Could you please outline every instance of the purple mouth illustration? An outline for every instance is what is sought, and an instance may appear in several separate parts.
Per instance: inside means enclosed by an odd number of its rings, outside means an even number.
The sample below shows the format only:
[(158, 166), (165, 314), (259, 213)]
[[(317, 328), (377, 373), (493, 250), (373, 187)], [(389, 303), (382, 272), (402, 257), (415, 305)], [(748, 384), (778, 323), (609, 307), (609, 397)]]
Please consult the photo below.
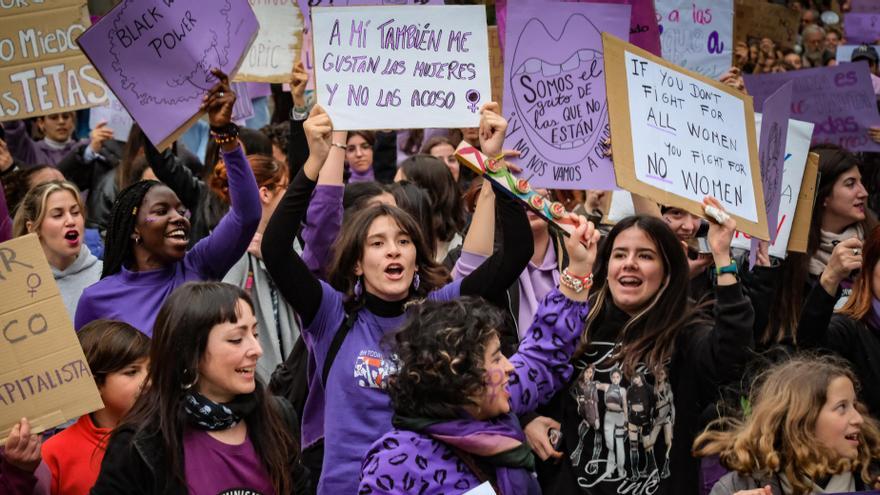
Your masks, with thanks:
[(536, 18), (530, 19), (516, 41), (509, 79), (517, 114), (538, 155), (557, 164), (571, 165), (583, 163), (586, 157), (597, 145), (607, 125), (607, 105), (604, 88), (604, 63), (602, 53), (591, 47), (601, 46), (601, 31), (582, 14), (573, 14), (566, 22), (561, 33), (552, 33), (542, 21)]

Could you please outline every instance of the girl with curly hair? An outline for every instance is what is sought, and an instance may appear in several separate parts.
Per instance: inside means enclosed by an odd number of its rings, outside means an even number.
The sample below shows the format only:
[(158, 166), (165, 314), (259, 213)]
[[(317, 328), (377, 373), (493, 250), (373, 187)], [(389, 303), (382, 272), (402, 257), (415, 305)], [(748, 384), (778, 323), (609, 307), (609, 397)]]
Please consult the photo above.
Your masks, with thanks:
[(801, 495), (863, 491), (880, 486), (874, 461), (880, 456), (880, 425), (868, 415), (856, 396), (858, 382), (852, 371), (840, 361), (827, 358), (798, 357), (777, 365), (758, 378), (750, 399), (752, 410), (746, 419), (722, 418), (712, 423), (694, 442), (694, 454), (698, 456), (719, 455), (723, 465), (732, 471), (715, 484), (710, 495)]
[[(587, 290), (572, 285), (569, 279), (563, 278), (559, 288), (550, 292), (539, 307), (534, 322), (514, 355), (508, 360), (502, 353), (498, 329), (503, 325), (503, 313), (493, 306), (472, 298), (422, 304), (394, 337), (389, 354), (399, 371), (389, 379), (388, 390), (394, 411), (393, 424), (396, 429), (385, 434), (373, 443), (363, 462), (358, 493), (404, 494), (414, 487), (421, 494), (455, 494), (467, 492), (482, 484), (489, 483), (495, 493), (507, 495), (540, 493), (537, 481), (530, 473), (534, 467), (534, 458), (515, 415), (528, 413), (566, 384), (573, 373), (569, 361), (588, 312)], [(565, 273), (591, 273), (599, 234), (585, 218), (572, 215), (578, 226), (566, 243), (570, 264)]]

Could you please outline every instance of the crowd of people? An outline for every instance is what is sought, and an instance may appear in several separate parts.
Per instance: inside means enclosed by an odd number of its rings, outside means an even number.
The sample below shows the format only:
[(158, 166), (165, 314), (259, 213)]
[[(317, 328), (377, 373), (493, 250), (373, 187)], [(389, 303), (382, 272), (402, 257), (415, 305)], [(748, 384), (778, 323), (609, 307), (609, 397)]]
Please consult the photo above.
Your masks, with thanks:
[[(479, 128), (339, 131), (307, 90), (308, 75), (300, 63), (290, 76), (290, 93), (272, 88), (272, 123), (256, 130), (232, 122), (235, 89), (220, 70), (202, 105), (212, 140), (202, 152), (179, 142), (160, 152), (135, 123), (127, 136), (118, 136), (103, 122), (88, 130), (73, 111), (5, 123), (0, 128), (0, 241), (37, 234), (105, 407), (47, 432), (35, 433), (26, 416), (13, 427), (0, 453), (1, 494), (461, 494), (622, 494), (803, 495), (880, 489), (880, 366), (880, 234), (876, 213), (880, 198), (876, 155), (820, 144), (818, 181), (806, 252), (775, 258), (761, 241), (752, 267), (748, 252), (730, 248), (737, 224), (727, 215), (698, 215), (633, 194), (634, 215), (607, 225), (608, 191), (537, 190), (538, 194), (565, 207), (573, 232), (566, 235), (493, 182), (458, 164), (454, 150), (463, 141), (499, 163), (515, 153), (502, 148), (508, 124), (496, 102), (482, 105)], [(803, 21), (794, 47), (768, 39), (738, 41), (733, 66), (720, 80), (743, 91), (742, 73), (778, 72), (836, 64), (835, 46), (846, 43), (845, 30), (819, 14), (822, 2), (797, 1)], [(877, 51), (865, 44), (853, 52), (853, 62), (867, 61), (880, 94)], [(722, 203), (708, 196), (703, 207), (723, 212)], [(880, 143), (880, 127), (867, 132)]]

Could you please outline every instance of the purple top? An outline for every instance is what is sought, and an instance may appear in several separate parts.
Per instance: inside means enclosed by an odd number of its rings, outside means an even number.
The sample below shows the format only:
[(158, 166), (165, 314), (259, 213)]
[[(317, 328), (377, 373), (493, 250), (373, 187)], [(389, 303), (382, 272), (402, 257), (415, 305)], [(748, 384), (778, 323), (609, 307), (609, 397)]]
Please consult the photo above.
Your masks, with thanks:
[(317, 277), (323, 279), (325, 278), (324, 270), (328, 265), (331, 254), (331, 247), (341, 229), (343, 212), (342, 201), (344, 190), (344, 185), (330, 185), (320, 184), (315, 187), (314, 193), (308, 207), (302, 230), (303, 247), (302, 258), (312, 273)]
[(2, 182), (0, 182), (0, 243), (7, 241), (12, 239), (12, 221), (9, 215), (8, 207)]
[[(558, 286), (560, 274), (557, 264), (557, 257), (552, 243), (548, 240), (549, 244), (545, 256), (540, 266), (536, 266), (533, 262), (529, 262), (526, 269), (519, 275), (519, 306), (517, 323), (517, 329), (520, 340), (524, 338), (525, 333), (533, 321), (540, 302), (549, 293)], [(456, 262), (452, 273), (453, 279), (457, 280), (466, 276), (475, 270), (488, 256), (478, 254), (462, 250), (461, 255)]]
[(370, 182), (375, 180), (374, 171), (372, 165), (367, 171), (363, 172), (358, 172), (354, 168), (350, 167), (349, 168), (350, 175), (347, 183), (366, 182)]
[(184, 454), (184, 474), (190, 495), (211, 495), (239, 493), (253, 495), (271, 495), (275, 493), (271, 480), (256, 451), (249, 437), (240, 445), (232, 445), (226, 444), (212, 437), (205, 431), (189, 429), (184, 432), (183, 444)]
[(2, 447), (0, 449), (0, 492), (4, 495), (48, 495), (50, 492), (51, 474), (46, 464), (41, 462), (37, 468), (33, 473), (21, 470), (7, 462), (3, 455)]
[(84, 290), (78, 304), (74, 323), (77, 330), (89, 322), (99, 318), (106, 318), (125, 321), (151, 337), (157, 313), (167, 297), (178, 287), (189, 281), (208, 280), (221, 280), (226, 273), (244, 254), (258, 226), (261, 216), (261, 207), (255, 177), (240, 147), (232, 152), (222, 154), (227, 167), (232, 206), (210, 235), (201, 240), (179, 261), (160, 269), (141, 272), (134, 272), (123, 267), (120, 272), (102, 279)]
[[(323, 393), (324, 410), (339, 412), (357, 410), (359, 414), (334, 414), (327, 417), (323, 429), (325, 442), (324, 460), (318, 493), (335, 494), (356, 493), (361, 462), (371, 443), (392, 428), (390, 400), (384, 390), (384, 383), (388, 375), (394, 371), (384, 357), (381, 341), (388, 332), (395, 330), (405, 321), (406, 314), (394, 317), (380, 317), (365, 307), (358, 312), (357, 319), (339, 350), (327, 379), (327, 386)], [(322, 370), (332, 342), (346, 315), (343, 305), (343, 294), (321, 281), (323, 293), (320, 306), (310, 326), (306, 328), (303, 335), (313, 357), (316, 370)], [(455, 281), (431, 293), (428, 298), (432, 300), (447, 301), (459, 297), (461, 281)], [(309, 439), (314, 439), (314, 431), (308, 431), (311, 426), (305, 419), (310, 416), (304, 411), (303, 432), (303, 445), (308, 445)], [(313, 398), (314, 388), (310, 388), (306, 406), (308, 412)], [(320, 381), (320, 373), (313, 373), (311, 386)]]
[(34, 141), (28, 134), (24, 121), (18, 120), (3, 123), (6, 135), (6, 143), (13, 157), (30, 166), (39, 165), (46, 165), (55, 166), (80, 144), (89, 142), (88, 140), (78, 141), (71, 139), (60, 147), (54, 147), (45, 140)]
[[(569, 382), (572, 372), (570, 360), (583, 329), (589, 310), (588, 302), (572, 302), (557, 289), (553, 289), (543, 300), (538, 309), (533, 324), (525, 334), (517, 353), (510, 358), (515, 376), (510, 378), (509, 387), (511, 412), (495, 420), (474, 423), (497, 423), (513, 427), (520, 442), (526, 442), (515, 416), (531, 412)], [(424, 434), (410, 431), (392, 430), (373, 443), (363, 462), (360, 487), (357, 493), (408, 494), (410, 488), (422, 495), (463, 493), (476, 487), (482, 483), (476, 476), (447, 445)], [(504, 495), (541, 493), (537, 483), (523, 469), (509, 469), (509, 475), (502, 476), (501, 469), (497, 469), (499, 488)], [(461, 435), (467, 435), (470, 428), (462, 427)]]

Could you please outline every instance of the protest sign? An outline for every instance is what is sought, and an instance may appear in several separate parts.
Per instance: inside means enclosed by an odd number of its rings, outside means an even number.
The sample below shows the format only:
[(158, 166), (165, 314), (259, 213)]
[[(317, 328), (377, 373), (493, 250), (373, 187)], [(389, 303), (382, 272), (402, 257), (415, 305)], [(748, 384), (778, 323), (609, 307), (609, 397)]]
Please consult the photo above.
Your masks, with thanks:
[[(852, 52), (861, 45), (838, 45), (836, 53), (836, 59), (838, 63), (851, 62)], [(880, 53), (880, 45), (873, 45), (874, 49)]]
[(660, 25), (662, 54), (663, 58), (675, 64), (713, 79), (720, 77), (732, 64), (733, 46), (733, 0), (714, 0), (710, 6), (688, 0), (655, 0), (655, 6)]
[(606, 73), (615, 173), (620, 187), (668, 206), (674, 206), (703, 217), (702, 201), (705, 196), (714, 196), (735, 219), (739, 229), (761, 239), (769, 238), (761, 184), (751, 97), (716, 81), (679, 67), (608, 34), (603, 34)]
[(854, 13), (880, 13), (880, 3), (875, 0), (850, 0), (851, 12)]
[[(814, 125), (812, 123), (789, 119), (786, 138), (784, 164), (782, 179), (782, 188), (778, 213), (778, 220), (774, 223), (768, 223), (775, 232), (776, 238), (770, 245), (769, 254), (774, 257), (784, 259), (788, 251), (805, 252), (808, 233), (808, 229), (799, 230), (804, 237), (795, 236), (794, 227), (800, 222), (810, 223), (809, 212), (804, 219), (796, 217), (796, 210), (802, 207), (802, 183), (809, 182), (806, 172), (810, 143)], [(732, 241), (732, 247), (751, 250), (751, 235), (737, 231)], [(808, 208), (812, 209), (812, 198), (810, 190), (814, 191), (816, 172), (815, 167), (812, 174), (812, 187), (805, 186), (808, 193)], [(761, 129), (762, 119), (761, 114), (755, 114), (756, 129)]]
[(809, 153), (796, 208), (794, 216), (794, 220), (788, 245), (788, 251), (804, 253), (807, 252), (810, 227), (812, 220), (812, 215), (817, 191), (819, 155), (816, 153)]
[(252, 118), (255, 113), (252, 100), (247, 83), (239, 82), (231, 83), (231, 89), (235, 92), (237, 97), (232, 110), (232, 121), (241, 126), (245, 125), (246, 120)]
[(258, 24), (247, 0), (218, 0), (206, 8), (204, 3), (197, 0), (177, 0), (173, 2), (124, 0), (79, 38), (78, 42), (111, 89), (152, 142), (160, 149), (165, 149), (203, 114), (200, 109), (204, 94), (218, 82), (210, 71), (217, 67), (232, 78), (257, 33)]
[(793, 80), (792, 118), (814, 123), (813, 144), (833, 143), (852, 151), (880, 151), (880, 144), (873, 142), (867, 134), (868, 127), (880, 125), (880, 120), (867, 63), (858, 62), (782, 73), (753, 75), (745, 73), (744, 78), (747, 90), (754, 97), (755, 111), (762, 111), (764, 100), (786, 82)]
[(627, 37), (630, 6), (583, 3), (530, 3), (508, 12), (505, 66), (504, 113), (510, 123), (503, 148), (519, 150), (520, 156), (510, 160), (523, 169), (523, 175), (537, 187), (565, 189), (614, 189), (616, 184), (612, 162), (605, 154), (604, 142), (609, 136), (601, 30)]
[(315, 70), (318, 102), (329, 114), (336, 130), (407, 128), (445, 128), (476, 127), (479, 123), (479, 108), (491, 99), (491, 87), (485, 7), (477, 6), (382, 7), (355, 7), (313, 8), (311, 12), (316, 65)]
[(845, 30), (847, 43), (864, 44), (873, 44), (880, 40), (880, 13), (848, 13), (844, 15), (844, 21), (843, 25)]
[[(767, 213), (768, 226), (776, 226), (782, 191), (782, 180), (786, 150), (786, 142), (792, 92), (792, 84), (789, 82), (780, 87), (775, 93), (768, 97), (764, 105), (763, 124), (760, 128), (758, 150), (765, 209)], [(775, 242), (777, 236), (776, 229), (770, 228), (770, 241)]]
[(282, 83), (289, 82), (291, 73), (300, 52), (302, 41), (302, 33), (304, 24), (302, 12), (293, 0), (249, 0), (259, 25), (259, 31), (235, 78), (238, 81), (248, 81)]
[[(660, 33), (654, 8), (653, 0), (560, 0), (562, 1), (584, 3), (599, 3), (625, 5), (631, 6), (631, 11), (629, 33), (629, 42), (659, 56), (661, 56)], [(496, 0), (496, 18), (502, 51), (504, 51), (507, 19), (507, 0)], [(511, 2), (518, 8), (523, 0), (515, 0)]]
[(635, 211), (631, 193), (625, 190), (608, 191), (611, 197), (602, 219), (602, 223), (611, 225), (615, 224), (627, 216), (635, 215)]
[(766, 37), (784, 46), (794, 46), (800, 26), (800, 16), (798, 12), (785, 6), (769, 3), (764, 0), (735, 0), (734, 9), (734, 41), (757, 42)]
[(113, 131), (115, 139), (122, 141), (127, 141), (133, 121), (125, 108), (112, 92), (108, 92), (108, 96), (107, 100), (104, 104), (91, 108), (89, 116), (89, 125), (93, 130), (101, 121), (106, 122), (107, 126)]
[(487, 31), (489, 47), (489, 55), (492, 101), (501, 104), (503, 96), (504, 74), (504, 67), (503, 58), (498, 35), (498, 31), (496, 26), (489, 26)]
[(32, 431), (38, 433), (103, 407), (102, 401), (39, 241), (34, 233), (0, 244), (0, 445), (4, 444), (11, 429), (23, 416), (28, 418)]
[(85, 0), (59, 0), (51, 2), (0, 2), (0, 102), (0, 121), (14, 120), (91, 107), (106, 101), (107, 90), (95, 69), (76, 44), (75, 39), (91, 25)]

